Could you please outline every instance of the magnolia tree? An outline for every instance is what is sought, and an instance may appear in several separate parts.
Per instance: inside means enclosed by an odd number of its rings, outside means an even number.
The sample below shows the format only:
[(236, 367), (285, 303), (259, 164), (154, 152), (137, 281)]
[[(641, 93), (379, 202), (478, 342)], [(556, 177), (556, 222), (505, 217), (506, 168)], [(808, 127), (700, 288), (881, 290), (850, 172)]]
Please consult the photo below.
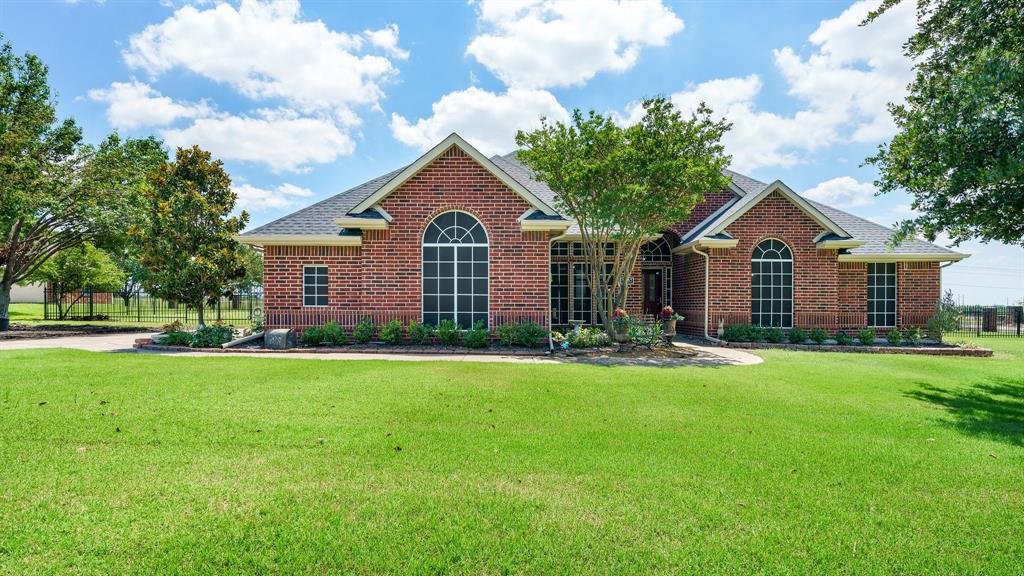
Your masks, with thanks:
[[(660, 235), (673, 224), (684, 221), (705, 195), (722, 189), (730, 182), (722, 173), (730, 159), (720, 141), (730, 124), (712, 119), (711, 110), (703, 104), (687, 119), (665, 98), (656, 98), (643, 101), (644, 116), (637, 124), (622, 128), (609, 117), (592, 111), (585, 115), (576, 109), (569, 123), (543, 121), (540, 128), (528, 133), (518, 132), (516, 140), (521, 149), (518, 157), (556, 193), (557, 208), (578, 223), (589, 273), (587, 278), (599, 316), (610, 335), (623, 329), (613, 322), (612, 311), (624, 306), (629, 288), (629, 280), (643, 244)], [(615, 243), (614, 256), (606, 256), (606, 245)]]

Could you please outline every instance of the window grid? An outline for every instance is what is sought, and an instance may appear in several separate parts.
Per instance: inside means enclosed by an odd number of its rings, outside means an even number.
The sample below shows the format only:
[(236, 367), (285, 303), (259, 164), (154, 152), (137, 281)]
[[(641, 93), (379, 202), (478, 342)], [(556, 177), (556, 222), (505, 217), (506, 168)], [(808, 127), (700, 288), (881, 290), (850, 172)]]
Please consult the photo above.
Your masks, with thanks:
[(586, 324), (592, 324), (592, 297), (587, 278), (589, 274), (589, 265), (583, 264), (577, 264), (573, 266), (573, 295), (572, 320)]
[(489, 287), (488, 252), (487, 238), (482, 226), (475, 218), (465, 212), (447, 212), (436, 217), (427, 227), (422, 248), (423, 278), (422, 296), (424, 324), (436, 325), (443, 319), (453, 320), (463, 329), (469, 329), (479, 320), (488, 325)]
[(324, 307), (328, 305), (328, 270), (327, 266), (314, 266), (308, 265), (303, 267), (303, 305), (306, 307)]
[(895, 327), (897, 323), (897, 298), (896, 291), (897, 276), (895, 263), (869, 263), (867, 267), (867, 301), (868, 323), (869, 327)]
[(551, 310), (552, 317), (551, 321), (553, 325), (567, 325), (569, 322), (569, 315), (570, 311), (569, 306), (570, 299), (569, 294), (569, 265), (566, 263), (553, 263), (550, 265), (551, 271)]
[(769, 239), (762, 242), (755, 248), (752, 259), (752, 275), (751, 316), (753, 325), (789, 328), (793, 326), (793, 279), (792, 270), (793, 264), (792, 253), (786, 244), (778, 240)]
[(644, 264), (671, 264), (671, 250), (667, 241), (662, 237), (657, 240), (644, 244), (641, 248), (641, 259)]

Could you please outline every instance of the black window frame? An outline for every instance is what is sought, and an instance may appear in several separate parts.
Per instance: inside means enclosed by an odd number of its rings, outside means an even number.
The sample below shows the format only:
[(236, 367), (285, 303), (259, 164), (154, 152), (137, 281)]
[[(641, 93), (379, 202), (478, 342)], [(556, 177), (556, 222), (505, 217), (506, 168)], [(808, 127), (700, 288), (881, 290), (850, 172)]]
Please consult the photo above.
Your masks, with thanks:
[(754, 249), (751, 259), (751, 325), (768, 327), (792, 328), (794, 324), (794, 298), (793, 273), (794, 261), (792, 251), (784, 241), (774, 238), (768, 238), (759, 243)]
[(897, 264), (893, 262), (867, 263), (866, 297), (867, 301), (867, 325), (872, 328), (896, 328), (898, 320)]
[(485, 327), (489, 326), (489, 245), (486, 231), (478, 218), (464, 211), (452, 210), (437, 215), (426, 225), (421, 244), (421, 322), (435, 326), (442, 320), (451, 319), (463, 330), (470, 329), (477, 321), (482, 321)]
[[(302, 291), (303, 307), (317, 308), (329, 306), (329, 269), (327, 265), (317, 264), (303, 265), (302, 275), (303, 275)], [(307, 271), (313, 269), (312, 274)], [(313, 303), (309, 302), (311, 298)]]

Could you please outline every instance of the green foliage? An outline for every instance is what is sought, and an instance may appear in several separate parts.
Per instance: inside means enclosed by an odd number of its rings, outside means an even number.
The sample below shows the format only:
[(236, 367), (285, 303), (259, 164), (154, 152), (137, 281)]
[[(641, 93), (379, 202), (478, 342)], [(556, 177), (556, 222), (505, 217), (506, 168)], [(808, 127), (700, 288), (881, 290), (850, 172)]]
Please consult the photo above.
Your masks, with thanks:
[(913, 345), (918, 345), (920, 342), (923, 336), (921, 328), (915, 326), (907, 329), (904, 333), (904, 337), (907, 343)]
[(785, 340), (786, 336), (783, 330), (778, 327), (769, 327), (763, 329), (763, 337), (766, 342), (773, 343), (780, 343)]
[[(913, 198), (912, 207), (923, 214), (899, 225), (898, 242), (919, 231), (931, 240), (944, 231), (957, 243), (968, 239), (995, 240), (1017, 245), (1024, 244), (1024, 83), (1024, 13), (1018, 0), (917, 0), (917, 31), (905, 45), (905, 53), (914, 63), (916, 75), (908, 90), (907, 102), (890, 108), (899, 133), (867, 161), (876, 165), (880, 171), (879, 188), (882, 192), (909, 192)], [(887, 0), (867, 18), (869, 22), (899, 1)]]
[[(688, 118), (684, 118), (667, 98), (652, 98), (642, 102), (644, 114), (640, 122), (623, 128), (609, 115), (575, 110), (569, 122), (542, 122), (541, 127), (528, 133), (520, 131), (516, 136), (520, 160), (554, 191), (556, 207), (579, 224), (583, 237), (583, 250), (591, 272), (586, 279), (594, 296), (595, 310), (609, 331), (623, 331), (614, 327), (611, 312), (625, 304), (631, 274), (641, 247), (653, 235), (660, 234), (671, 225), (686, 220), (694, 207), (708, 194), (719, 191), (730, 183), (721, 171), (730, 161), (720, 141), (731, 124), (713, 120), (711, 110), (702, 105)], [(603, 264), (606, 243), (617, 241), (618, 248), (608, 271)]]
[(473, 348), (486, 348), (490, 343), (490, 334), (483, 321), (476, 321), (470, 330), (466, 331), (463, 339), (463, 343), (466, 347)]
[(849, 334), (844, 331), (838, 331), (835, 336), (837, 344), (845, 346), (851, 345), (853, 342), (853, 338)]
[(168, 332), (160, 339), (159, 344), (167, 346), (191, 346), (192, 340), (192, 334), (184, 331), (177, 330)]
[(244, 272), (242, 277), (231, 283), (231, 289), (244, 293), (253, 291), (263, 285), (264, 269), (264, 260), (263, 253), (247, 245), (239, 245), (237, 248), (242, 264)]
[(808, 338), (817, 344), (822, 345), (828, 338), (828, 333), (824, 329), (818, 328), (813, 328), (808, 333)]
[(499, 326), (496, 331), (499, 342), (504, 346), (536, 347), (541, 343), (541, 339), (547, 336), (547, 330), (538, 324), (529, 322), (510, 323)]
[(64, 319), (72, 306), (86, 296), (86, 289), (91, 289), (97, 292), (106, 292), (118, 290), (125, 275), (104, 251), (98, 249), (91, 244), (85, 243), (63, 250), (47, 260), (28, 278), (32, 281), (49, 284), (51, 297), (58, 310), (59, 319)]
[(410, 341), (414, 344), (421, 345), (427, 344), (433, 334), (434, 330), (432, 326), (428, 324), (423, 324), (415, 320), (410, 320), (407, 329)]
[(437, 329), (437, 334), (441, 342), (446, 345), (457, 345), (461, 339), (460, 326), (450, 319), (444, 319), (439, 322)]
[(380, 340), (386, 343), (394, 345), (401, 343), (402, 337), (402, 331), (403, 327), (401, 321), (397, 320), (392, 320), (385, 323), (380, 330)]
[(348, 344), (348, 337), (344, 330), (337, 322), (332, 321), (326, 323), (322, 328), (322, 341), (334, 346), (342, 346)]
[(134, 227), (132, 231), (139, 243), (141, 260), (151, 273), (144, 284), (150, 293), (197, 308), (200, 325), (204, 320), (204, 308), (225, 292), (231, 282), (243, 278), (246, 272), (245, 262), (233, 237), (244, 229), (249, 215), (244, 211), (232, 218), (237, 195), (231, 190), (231, 182), (220, 161), (214, 161), (209, 153), (195, 146), (191, 148), (178, 148), (175, 162), (164, 165), (150, 177), (151, 188), (147, 192), (147, 219), (142, 225)]
[(764, 330), (760, 327), (747, 324), (731, 324), (725, 327), (723, 337), (726, 341), (735, 342), (760, 342), (764, 337)]
[(162, 326), (162, 331), (167, 333), (181, 331), (183, 327), (183, 322), (177, 319), (173, 321)]
[(926, 331), (930, 337), (941, 342), (944, 334), (958, 329), (960, 322), (960, 314), (955, 302), (951, 291), (947, 291), (943, 296), (938, 305), (938, 310), (933, 316), (929, 318), (926, 324)]
[(354, 327), (353, 334), (353, 339), (356, 343), (365, 344), (371, 341), (376, 334), (376, 327), (372, 317), (365, 317)]
[(861, 344), (869, 346), (875, 344), (876, 338), (876, 334), (874, 329), (870, 328), (862, 328), (858, 333), (857, 337)]
[(894, 328), (889, 332), (887, 336), (887, 340), (890, 345), (896, 346), (900, 346), (903, 342), (903, 335), (899, 329)]
[(788, 339), (790, 343), (797, 344), (803, 344), (807, 339), (807, 335), (805, 331), (801, 328), (797, 326), (793, 326), (790, 330), (788, 334)]
[(323, 329), (315, 326), (310, 326), (304, 331), (300, 337), (300, 343), (307, 346), (317, 346), (325, 341), (325, 334)]
[(214, 348), (219, 347), (223, 344), (231, 341), (234, 337), (232, 328), (221, 324), (217, 324), (206, 326), (200, 326), (192, 336), (191, 346), (197, 348)]
[(589, 348), (606, 346), (610, 344), (610, 338), (607, 333), (596, 327), (582, 327), (578, 326), (566, 333), (563, 340), (568, 343), (571, 348)]

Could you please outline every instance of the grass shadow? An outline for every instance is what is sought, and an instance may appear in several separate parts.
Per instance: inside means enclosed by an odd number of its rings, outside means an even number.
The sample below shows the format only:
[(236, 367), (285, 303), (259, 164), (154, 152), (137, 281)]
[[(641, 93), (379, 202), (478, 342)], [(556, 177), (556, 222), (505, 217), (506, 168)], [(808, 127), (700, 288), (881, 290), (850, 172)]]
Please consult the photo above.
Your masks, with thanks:
[(925, 383), (919, 383), (920, 389), (906, 393), (910, 397), (943, 408), (949, 416), (944, 423), (963, 433), (992, 439), (1016, 446), (1024, 446), (1024, 378), (1010, 378), (1000, 377), (965, 388), (948, 390)]

